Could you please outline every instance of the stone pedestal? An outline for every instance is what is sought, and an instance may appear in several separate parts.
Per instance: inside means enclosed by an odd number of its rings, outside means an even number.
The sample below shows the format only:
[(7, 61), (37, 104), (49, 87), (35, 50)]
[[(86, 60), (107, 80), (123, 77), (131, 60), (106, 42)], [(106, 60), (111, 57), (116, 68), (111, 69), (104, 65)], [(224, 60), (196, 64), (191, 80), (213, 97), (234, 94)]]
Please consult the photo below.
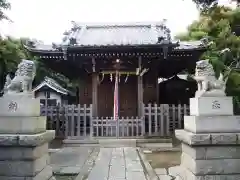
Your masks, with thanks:
[(181, 165), (182, 171), (178, 177), (178, 179), (185, 180), (236, 180), (240, 179), (240, 116), (233, 116), (233, 108), (232, 99), (229, 97), (202, 97), (198, 98), (192, 98), (190, 101), (190, 116), (184, 116), (184, 130), (176, 130), (175, 133), (177, 138), (182, 141), (182, 150)]
[(46, 131), (46, 117), (40, 117), (40, 104), (39, 100), (33, 99), (32, 94), (26, 94), (21, 93), (13, 95), (7, 95), (0, 99), (0, 180), (49, 180), (52, 176), (52, 170), (49, 164), (48, 143), (55, 138), (55, 131)]

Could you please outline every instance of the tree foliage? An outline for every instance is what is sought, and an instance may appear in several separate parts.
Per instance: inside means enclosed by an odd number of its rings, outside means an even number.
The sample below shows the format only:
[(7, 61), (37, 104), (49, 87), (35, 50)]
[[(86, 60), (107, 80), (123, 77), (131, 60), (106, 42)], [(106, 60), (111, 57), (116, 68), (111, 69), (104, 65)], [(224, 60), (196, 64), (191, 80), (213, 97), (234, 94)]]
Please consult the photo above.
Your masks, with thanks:
[[(26, 51), (22, 45), (22, 43), (26, 42), (29, 38), (24, 38), (18, 39), (10, 37), (0, 37), (0, 93), (3, 88), (5, 82), (5, 78), (8, 73), (14, 74), (16, 70), (17, 66), (21, 60), (22, 59), (27, 59), (35, 61), (37, 68), (36, 76), (33, 83), (36, 84), (40, 83), (45, 77), (46, 76), (53, 78), (59, 82), (62, 86), (66, 87), (72, 84), (70, 82), (66, 77), (61, 74), (55, 72), (46, 66), (41, 60), (36, 57), (32, 56), (28, 51)], [(6, 20), (11, 20), (5, 15), (4, 11), (10, 9), (10, 3), (6, 0), (0, 0), (0, 21), (5, 19)]]
[[(214, 6), (217, 6), (219, 2), (219, 0), (192, 0), (193, 2), (197, 4), (198, 8), (203, 11), (206, 11), (210, 8)], [(240, 0), (231, 0), (232, 2), (236, 2), (237, 6), (239, 6), (240, 4)]]
[(7, 20), (11, 20), (8, 18), (8, 15), (7, 17), (4, 11), (9, 10), (11, 7), (10, 3), (6, 0), (0, 0), (0, 20), (5, 20), (3, 19)]
[(6, 74), (12, 72), (16, 70), (17, 65), (22, 58), (26, 58), (26, 54), (25, 54), (23, 49), (22, 48), (21, 43), (19, 40), (8, 37), (6, 38), (0, 38), (0, 78), (1, 76), (0, 83), (0, 87), (2, 90), (5, 79)]
[(11, 37), (7, 37), (5, 38), (0, 38), (0, 91), (2, 90), (5, 82), (5, 78), (8, 73), (12, 73), (13, 75), (16, 70), (18, 64), (20, 63), (21, 59), (27, 59), (32, 60), (35, 62), (37, 69), (36, 76), (34, 80), (33, 85), (36, 85), (40, 83), (47, 76), (52, 78), (59, 82), (62, 86), (67, 88), (67, 87), (71, 85), (71, 84), (70, 80), (63, 75), (55, 72), (44, 64), (41, 60), (37, 57), (32, 56), (22, 45), (22, 43), (28, 40), (27, 38), (17, 39)]
[(217, 77), (222, 73), (224, 77), (228, 77), (227, 82), (227, 87), (226, 91), (228, 95), (234, 96), (238, 96), (238, 99), (240, 99), (240, 38), (232, 31), (233, 27), (240, 23), (240, 8), (234, 9), (235, 10), (222, 6), (214, 6), (203, 12), (202, 11), (199, 20), (195, 21), (188, 27), (188, 31), (185, 33), (177, 35), (176, 38), (182, 40), (199, 40), (203, 38), (207, 38), (211, 43), (208, 51), (203, 55), (202, 59), (209, 59), (213, 66)]

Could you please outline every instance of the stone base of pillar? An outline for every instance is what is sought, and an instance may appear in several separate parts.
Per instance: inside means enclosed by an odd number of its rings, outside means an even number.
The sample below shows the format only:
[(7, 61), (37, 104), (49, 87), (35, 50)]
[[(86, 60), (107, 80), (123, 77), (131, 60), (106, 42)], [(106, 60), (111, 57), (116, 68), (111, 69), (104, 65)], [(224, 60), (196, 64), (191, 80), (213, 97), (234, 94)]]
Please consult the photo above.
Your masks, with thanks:
[(240, 179), (240, 135), (239, 116), (233, 116), (233, 106), (231, 97), (201, 97), (199, 98), (192, 98), (190, 101), (190, 116), (184, 116), (184, 130), (176, 130), (175, 133), (176, 137), (182, 142), (182, 154), (180, 167), (182, 172), (178, 174), (176, 179), (181, 180), (236, 180)]
[(228, 174), (222, 175), (196, 175), (189, 170), (183, 167), (182, 168), (182, 172), (176, 176), (175, 180), (239, 180), (240, 178), (240, 174), (230, 174), (226, 175)]
[(55, 131), (47, 131), (32, 135), (20, 135), (0, 134), (0, 179), (3, 180), (49, 180), (52, 176), (52, 170), (49, 164), (48, 144), (55, 136)]
[(183, 172), (179, 175), (179, 179), (186, 180), (234, 180), (240, 179), (240, 144), (239, 139), (240, 133), (215, 133), (197, 134), (184, 130), (176, 130), (176, 137), (183, 142), (182, 145), (182, 150), (181, 165)]
[(20, 135), (0, 134), (0, 179), (3, 180), (49, 180), (52, 176), (52, 170), (49, 164), (48, 143), (53, 139), (55, 135), (55, 131), (47, 131), (32, 135)]
[(17, 176), (0, 176), (0, 179), (3, 180), (51, 180), (49, 179), (54, 180), (56, 179), (52, 176), (52, 170), (50, 166), (45, 167), (44, 169), (34, 176), (19, 176), (21, 177)]

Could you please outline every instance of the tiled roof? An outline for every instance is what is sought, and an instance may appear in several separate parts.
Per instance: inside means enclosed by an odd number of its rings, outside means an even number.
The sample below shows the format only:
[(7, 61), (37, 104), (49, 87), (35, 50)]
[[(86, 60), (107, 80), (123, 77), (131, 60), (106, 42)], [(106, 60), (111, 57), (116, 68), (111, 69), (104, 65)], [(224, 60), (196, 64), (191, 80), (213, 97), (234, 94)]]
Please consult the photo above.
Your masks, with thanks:
[(125, 23), (119, 24), (121, 23), (115, 24), (78, 24), (74, 23), (72, 28), (69, 32), (65, 32), (65, 36), (63, 39), (63, 44), (67, 45), (71, 44), (81, 46), (97, 46), (120, 45), (135, 45), (150, 44), (154, 44), (158, 43), (159, 36), (165, 40), (170, 40), (170, 30), (166, 26), (164, 22), (156, 23)]
[[(174, 49), (182, 50), (201, 49), (207, 46), (203, 41), (199, 41), (179, 42), (171, 40), (170, 30), (166, 26), (164, 20), (163, 22), (133, 23), (121, 23), (103, 24), (81, 24), (73, 23), (73, 27), (69, 31), (65, 32), (62, 44), (58, 44), (46, 45), (35, 41), (33, 47), (25, 46), (27, 48), (31, 50), (44, 51), (61, 52), (63, 48), (70, 46), (78, 47), (87, 46), (95, 47), (104, 46), (114, 46), (129, 45), (133, 46), (142, 45), (148, 45), (161, 44), (162, 42), (176, 44), (180, 44)], [(159, 38), (162, 38), (163, 41), (159, 42)]]
[(64, 88), (58, 83), (53, 79), (48, 77), (45, 77), (44, 81), (36, 87), (33, 89), (33, 93), (34, 92), (40, 89), (45, 86), (47, 86), (57, 92), (62, 94), (66, 95), (70, 92), (68, 90)]

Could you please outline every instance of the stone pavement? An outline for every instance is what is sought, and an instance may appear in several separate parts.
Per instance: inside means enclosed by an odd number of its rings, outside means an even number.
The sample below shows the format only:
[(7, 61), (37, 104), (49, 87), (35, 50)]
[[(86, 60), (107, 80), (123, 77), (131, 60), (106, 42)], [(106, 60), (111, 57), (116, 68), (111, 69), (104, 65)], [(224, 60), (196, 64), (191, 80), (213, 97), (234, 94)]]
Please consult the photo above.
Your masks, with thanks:
[(86, 162), (90, 157), (94, 151), (98, 151), (99, 148), (87, 147), (65, 147), (56, 152), (51, 154), (50, 159), (50, 163), (53, 169), (54, 174), (63, 174), (76, 175), (81, 172), (82, 169)]
[(87, 179), (90, 180), (97, 180), (95, 179), (102, 180), (131, 180), (135, 179), (142, 180), (146, 180), (143, 168), (137, 151), (136, 148), (126, 147), (121, 147), (119, 148), (101, 148), (93, 168), (89, 174)]

